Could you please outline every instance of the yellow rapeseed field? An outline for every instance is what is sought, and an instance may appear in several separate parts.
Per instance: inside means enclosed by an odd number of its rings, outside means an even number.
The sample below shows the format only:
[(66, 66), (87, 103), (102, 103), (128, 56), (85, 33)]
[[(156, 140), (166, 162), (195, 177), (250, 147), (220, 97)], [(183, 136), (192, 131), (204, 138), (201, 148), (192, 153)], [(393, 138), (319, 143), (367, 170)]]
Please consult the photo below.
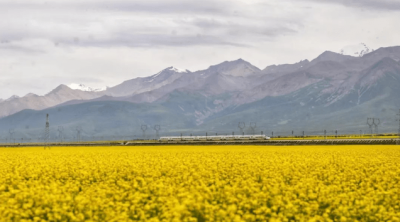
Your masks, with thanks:
[(400, 221), (400, 146), (221, 146), (159, 146), (157, 147), (59, 147), (48, 150), (41, 148), (0, 148), (0, 221), (185, 221)]

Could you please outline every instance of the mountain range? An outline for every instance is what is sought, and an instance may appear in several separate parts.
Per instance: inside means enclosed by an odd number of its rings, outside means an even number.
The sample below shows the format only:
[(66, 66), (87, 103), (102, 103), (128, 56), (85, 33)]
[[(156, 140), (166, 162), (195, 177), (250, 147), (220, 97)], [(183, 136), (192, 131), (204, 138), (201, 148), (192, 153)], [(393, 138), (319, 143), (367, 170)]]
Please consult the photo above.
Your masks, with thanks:
[(370, 130), (366, 122), (367, 118), (380, 118), (378, 129), (382, 132), (390, 132), (397, 131), (396, 114), (400, 106), (400, 46), (376, 49), (362, 55), (353, 56), (326, 51), (313, 60), (303, 60), (294, 64), (271, 65), (261, 70), (245, 60), (226, 61), (203, 70), (193, 72), (172, 67), (165, 68), (152, 76), (127, 80), (118, 85), (104, 89), (94, 90), (84, 86), (69, 87), (62, 84), (44, 96), (29, 94), (23, 97), (15, 97), (5, 100), (0, 100), (0, 139), (6, 137), (10, 128), (23, 137), (39, 137), (44, 128), (45, 114), (50, 114), (53, 137), (58, 136), (56, 128), (62, 125), (66, 135), (76, 135), (76, 127), (80, 126), (85, 137), (129, 135), (141, 137), (143, 133), (140, 127), (147, 125), (147, 136), (154, 135), (153, 125), (161, 125), (160, 135), (172, 135), (194, 133), (242, 133), (238, 127), (239, 122), (245, 122), (244, 133), (263, 132), (270, 134), (274, 131), (275, 135), (295, 133), (319, 134), (327, 129), (330, 133), (336, 130), (342, 133), (366, 133)]

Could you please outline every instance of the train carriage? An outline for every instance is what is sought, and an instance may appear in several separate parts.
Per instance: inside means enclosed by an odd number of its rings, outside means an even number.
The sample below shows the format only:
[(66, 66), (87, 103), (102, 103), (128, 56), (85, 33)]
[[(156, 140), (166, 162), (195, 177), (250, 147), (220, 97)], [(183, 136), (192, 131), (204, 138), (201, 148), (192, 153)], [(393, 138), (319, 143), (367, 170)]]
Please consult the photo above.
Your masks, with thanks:
[(160, 137), (159, 141), (161, 142), (176, 141), (219, 141), (240, 140), (268, 140), (271, 138), (265, 135), (221, 135), (219, 136), (178, 136), (164, 137)]

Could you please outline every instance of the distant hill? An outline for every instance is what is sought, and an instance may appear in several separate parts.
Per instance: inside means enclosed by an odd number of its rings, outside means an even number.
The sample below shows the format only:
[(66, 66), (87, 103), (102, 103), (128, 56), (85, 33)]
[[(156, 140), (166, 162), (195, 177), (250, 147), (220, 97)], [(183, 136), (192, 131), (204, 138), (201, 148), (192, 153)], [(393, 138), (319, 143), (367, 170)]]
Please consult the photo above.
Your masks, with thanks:
[[(101, 135), (106, 136), (129, 134), (141, 136), (140, 125), (148, 125), (150, 133), (153, 125), (161, 125), (163, 134), (198, 133), (239, 133), (238, 122), (246, 122), (246, 132), (253, 132), (249, 127), (250, 122), (257, 122), (257, 132), (280, 133), (302, 132), (311, 133), (320, 133), (324, 130), (352, 133), (367, 132), (366, 118), (372, 117), (382, 119), (379, 128), (382, 132), (397, 131), (396, 114), (400, 106), (400, 47), (379, 48), (360, 57), (349, 56), (327, 51), (311, 61), (305, 60), (295, 64), (271, 65), (262, 70), (241, 59), (211, 66), (207, 69), (193, 72), (172, 67), (167, 68), (152, 76), (132, 79), (100, 92), (86, 92), (79, 90), (74, 90), (62, 85), (43, 97), (32, 95), (0, 102), (2, 115), (9, 115), (0, 120), (0, 131), (5, 136), (11, 127), (25, 136), (39, 134), (44, 125), (45, 114), (49, 112), (53, 126), (62, 125), (70, 129), (70, 133), (74, 136), (74, 127), (80, 125), (84, 130), (84, 135), (89, 136)], [(11, 114), (17, 109), (34, 109)]]
[(103, 95), (102, 93), (90, 92), (83, 91), (79, 90), (74, 90), (64, 85), (60, 85), (53, 90), (47, 94), (43, 96), (39, 96), (32, 93), (27, 94), (27, 95), (22, 97), (14, 96), (6, 100), (0, 101), (0, 117), (2, 117), (10, 115), (25, 109), (32, 109), (39, 110), (51, 107), (68, 101), (75, 100), (89, 100)]

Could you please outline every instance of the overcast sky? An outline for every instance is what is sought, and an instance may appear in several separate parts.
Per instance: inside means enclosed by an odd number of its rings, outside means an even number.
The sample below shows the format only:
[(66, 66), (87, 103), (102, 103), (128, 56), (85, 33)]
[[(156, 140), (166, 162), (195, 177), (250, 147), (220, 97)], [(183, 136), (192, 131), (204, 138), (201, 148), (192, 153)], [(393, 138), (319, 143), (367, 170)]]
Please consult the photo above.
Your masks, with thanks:
[(22, 96), (30, 92), (42, 95), (61, 84), (80, 83), (93, 87), (112, 86), (129, 79), (152, 75), (169, 66), (196, 71), (222, 62), (241, 58), (262, 69), (271, 64), (294, 63), (304, 59), (313, 59), (325, 50), (339, 52), (345, 46), (363, 42), (373, 49), (389, 46), (400, 45), (400, 0), (236, 0), (232, 1), (154, 0), (135, 1), (119, 0), (0, 0), (0, 98), (7, 98), (14, 94)]

